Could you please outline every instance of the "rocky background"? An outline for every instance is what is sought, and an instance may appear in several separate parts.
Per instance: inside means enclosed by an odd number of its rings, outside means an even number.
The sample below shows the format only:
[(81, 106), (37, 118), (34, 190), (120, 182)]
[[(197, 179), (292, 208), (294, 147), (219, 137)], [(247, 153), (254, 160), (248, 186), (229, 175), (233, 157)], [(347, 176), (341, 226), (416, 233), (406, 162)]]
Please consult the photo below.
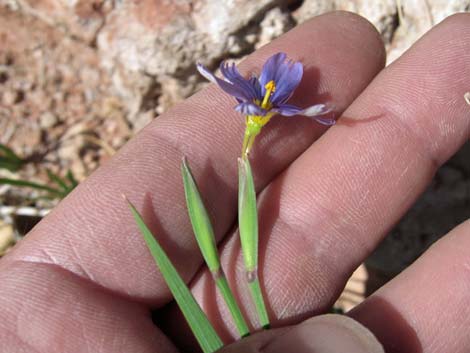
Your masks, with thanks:
[[(195, 72), (194, 63), (200, 61), (213, 68), (226, 58), (238, 60), (295, 26), (316, 15), (333, 10), (347, 10), (361, 14), (374, 24), (382, 35), (388, 51), (388, 63), (396, 58), (432, 26), (452, 13), (470, 10), (470, 0), (386, 0), (382, 1), (352, 0), (257, 1), (238, 0), (0, 0), (0, 142), (7, 145), (29, 161), (18, 173), (0, 172), (2, 177), (15, 177), (48, 183), (46, 168), (62, 176), (70, 169), (78, 180), (82, 180), (108, 158), (140, 129), (161, 113), (202, 87), (206, 82)], [(410, 263), (436, 239), (470, 216), (470, 149), (468, 145), (436, 174), (433, 184), (367, 263), (369, 275), (369, 291), (393, 276)], [(8, 206), (47, 209), (55, 204), (38, 199), (40, 192), (3, 186), (0, 190), (0, 254), (6, 251), (30, 226)], [(352, 292), (364, 292), (362, 279), (359, 288), (353, 288)]]

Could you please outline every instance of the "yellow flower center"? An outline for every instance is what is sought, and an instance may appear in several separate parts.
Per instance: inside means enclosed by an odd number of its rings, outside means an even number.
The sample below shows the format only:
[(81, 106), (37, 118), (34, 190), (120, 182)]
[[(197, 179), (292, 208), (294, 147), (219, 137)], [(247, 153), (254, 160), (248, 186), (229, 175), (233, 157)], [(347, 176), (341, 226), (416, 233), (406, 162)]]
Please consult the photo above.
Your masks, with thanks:
[[(262, 127), (266, 125), (274, 114), (269, 112), (265, 116), (251, 115), (247, 116), (246, 121), (246, 127), (242, 150), (242, 157), (246, 158), (254, 142), (255, 138), (261, 131)], [(273, 79), (265, 85), (266, 92), (262, 102), (258, 100), (255, 101), (256, 104), (261, 106), (261, 108), (269, 111), (271, 108), (271, 104), (269, 100), (271, 96), (276, 90), (276, 85)]]

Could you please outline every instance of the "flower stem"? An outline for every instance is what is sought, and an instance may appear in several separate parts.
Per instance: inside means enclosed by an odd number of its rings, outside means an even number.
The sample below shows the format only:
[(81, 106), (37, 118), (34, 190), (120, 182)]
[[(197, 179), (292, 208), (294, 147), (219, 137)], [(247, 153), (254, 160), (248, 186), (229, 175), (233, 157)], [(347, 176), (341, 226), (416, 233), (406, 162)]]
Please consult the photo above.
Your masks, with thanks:
[(248, 132), (248, 129), (245, 130), (245, 131), (243, 143), (242, 150), (241, 158), (244, 159), (247, 157), (248, 152), (247, 147), (249, 142), (250, 136)]
[(270, 325), (269, 319), (266, 308), (258, 277), (256, 272), (250, 271), (252, 272), (247, 272), (248, 282), (252, 298), (254, 302), (260, 323), (263, 329), (269, 329)]
[(255, 139), (257, 135), (246, 131), (243, 143), (242, 152), (242, 159), (246, 159), (254, 143)]
[(218, 274), (213, 274), (214, 279), (217, 286), (230, 312), (239, 333), (242, 338), (250, 335), (249, 329), (241, 311), (229, 286), (226, 278), (223, 272), (220, 271)]

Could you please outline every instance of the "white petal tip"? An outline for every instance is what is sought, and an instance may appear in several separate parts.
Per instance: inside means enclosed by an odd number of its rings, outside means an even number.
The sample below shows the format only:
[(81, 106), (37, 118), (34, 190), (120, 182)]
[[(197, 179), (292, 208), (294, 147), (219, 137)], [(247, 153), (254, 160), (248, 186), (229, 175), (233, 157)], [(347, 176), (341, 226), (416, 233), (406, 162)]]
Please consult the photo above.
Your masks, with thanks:
[(216, 80), (214, 74), (210, 71), (202, 64), (200, 62), (196, 62), (196, 67), (200, 74), (206, 78), (209, 81), (213, 83), (216, 83)]

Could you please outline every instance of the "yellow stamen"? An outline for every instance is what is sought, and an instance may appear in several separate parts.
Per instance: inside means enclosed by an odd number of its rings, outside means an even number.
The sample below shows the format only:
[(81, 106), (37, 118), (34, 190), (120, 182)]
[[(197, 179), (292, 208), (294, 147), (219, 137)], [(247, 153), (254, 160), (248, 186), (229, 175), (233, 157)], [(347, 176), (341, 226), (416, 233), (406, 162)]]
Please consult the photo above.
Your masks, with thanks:
[(269, 99), (272, 93), (274, 93), (276, 89), (276, 85), (273, 79), (265, 85), (266, 92), (262, 103), (261, 106), (264, 109), (269, 109), (269, 104), (270, 106)]

